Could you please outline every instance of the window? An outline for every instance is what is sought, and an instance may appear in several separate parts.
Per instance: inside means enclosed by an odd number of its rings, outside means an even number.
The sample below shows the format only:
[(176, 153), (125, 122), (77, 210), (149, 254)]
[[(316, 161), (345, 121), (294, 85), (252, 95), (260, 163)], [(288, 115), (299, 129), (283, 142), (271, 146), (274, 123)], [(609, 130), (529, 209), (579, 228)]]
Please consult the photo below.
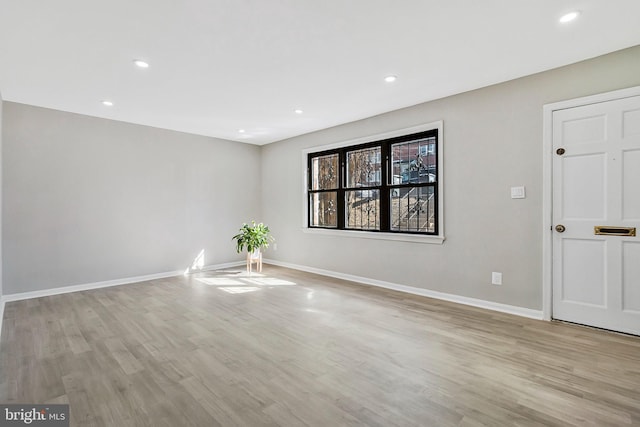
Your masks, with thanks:
[(307, 155), (308, 185), (308, 227), (344, 230), (358, 230), (362, 231), (438, 235), (438, 128), (357, 145), (346, 146), (319, 152), (312, 152)]

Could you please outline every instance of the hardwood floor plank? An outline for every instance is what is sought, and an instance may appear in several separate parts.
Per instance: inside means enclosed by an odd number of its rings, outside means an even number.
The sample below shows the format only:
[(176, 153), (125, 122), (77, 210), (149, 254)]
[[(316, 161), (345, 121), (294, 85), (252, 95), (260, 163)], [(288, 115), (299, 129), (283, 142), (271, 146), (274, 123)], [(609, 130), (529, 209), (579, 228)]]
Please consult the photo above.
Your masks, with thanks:
[(70, 403), (72, 426), (364, 426), (640, 426), (640, 338), (562, 323), (537, 321), (267, 265), (262, 274), (248, 275), (240, 270), (205, 272), (129, 285), (6, 303), (0, 347), (0, 402)]
[(79, 319), (62, 318), (60, 321), (62, 329), (67, 340), (69, 346), (74, 354), (79, 354), (88, 351), (90, 351), (90, 347), (80, 330), (80, 326)]
[(110, 338), (105, 341), (105, 345), (113, 358), (115, 359), (126, 374), (129, 375), (136, 373), (144, 369), (142, 365), (131, 353), (122, 342), (119, 338)]

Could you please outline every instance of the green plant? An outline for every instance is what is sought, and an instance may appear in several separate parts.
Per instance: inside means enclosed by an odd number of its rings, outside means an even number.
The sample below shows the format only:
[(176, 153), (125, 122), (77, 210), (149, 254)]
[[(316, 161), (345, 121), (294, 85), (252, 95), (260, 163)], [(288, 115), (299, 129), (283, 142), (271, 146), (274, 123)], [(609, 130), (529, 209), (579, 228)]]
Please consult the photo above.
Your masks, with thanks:
[(253, 253), (256, 249), (268, 248), (270, 242), (275, 240), (270, 234), (269, 227), (261, 223), (256, 224), (253, 220), (251, 225), (244, 223), (240, 229), (240, 232), (231, 239), (236, 241), (236, 248), (238, 253), (242, 252), (246, 246), (248, 253)]

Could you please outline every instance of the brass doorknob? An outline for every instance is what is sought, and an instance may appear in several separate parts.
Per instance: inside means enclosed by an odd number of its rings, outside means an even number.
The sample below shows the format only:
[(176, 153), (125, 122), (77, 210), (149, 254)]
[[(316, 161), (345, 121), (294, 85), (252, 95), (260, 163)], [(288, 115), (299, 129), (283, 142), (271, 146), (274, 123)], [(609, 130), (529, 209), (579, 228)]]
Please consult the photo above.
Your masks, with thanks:
[(555, 228), (556, 231), (560, 233), (563, 233), (566, 229), (564, 225), (558, 224)]

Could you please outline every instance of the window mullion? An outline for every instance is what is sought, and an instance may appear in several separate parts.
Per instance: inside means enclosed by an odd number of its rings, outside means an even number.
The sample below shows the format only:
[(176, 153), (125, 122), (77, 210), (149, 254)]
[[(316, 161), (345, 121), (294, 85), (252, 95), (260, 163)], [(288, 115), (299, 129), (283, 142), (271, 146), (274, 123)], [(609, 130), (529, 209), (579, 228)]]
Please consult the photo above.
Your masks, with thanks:
[(387, 143), (381, 145), (381, 152), (382, 164), (380, 198), (380, 231), (390, 231), (390, 201), (389, 176), (391, 169), (389, 151), (389, 144)]
[(342, 230), (345, 229), (345, 190), (344, 190), (346, 182), (345, 159), (345, 150), (339, 150), (339, 172), (338, 195), (337, 207), (338, 211), (338, 222), (337, 227)]

